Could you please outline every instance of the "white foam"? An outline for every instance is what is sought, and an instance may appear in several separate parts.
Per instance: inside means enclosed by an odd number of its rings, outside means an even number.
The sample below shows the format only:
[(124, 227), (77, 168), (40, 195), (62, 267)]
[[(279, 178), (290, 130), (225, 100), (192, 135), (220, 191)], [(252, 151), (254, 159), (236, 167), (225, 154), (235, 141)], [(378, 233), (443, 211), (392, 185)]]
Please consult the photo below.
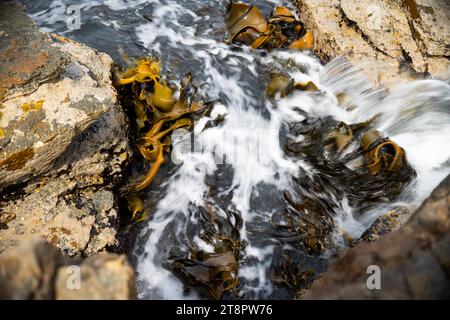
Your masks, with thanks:
[[(184, 14), (195, 15), (176, 3), (171, 7), (157, 8), (156, 13), (162, 18), (137, 28), (138, 37), (143, 44), (155, 48), (154, 43), (160, 37), (168, 36), (170, 45), (175, 46), (181, 42), (187, 45), (203, 45), (204, 49), (195, 51), (195, 58), (202, 62), (204, 75), (208, 80), (208, 93), (212, 96), (223, 94), (228, 98), (226, 118), (222, 125), (204, 130), (205, 120), (201, 120), (194, 129), (195, 138), (204, 148), (188, 156), (178, 170), (175, 178), (169, 180), (170, 191), (158, 205), (158, 209), (147, 226), (153, 231), (145, 246), (146, 254), (140, 258), (138, 266), (138, 279), (146, 281), (149, 288), (158, 288), (161, 282), (155, 282), (154, 278), (168, 280), (170, 276), (165, 269), (151, 265), (157, 254), (156, 250), (161, 230), (166, 226), (157, 221), (169, 212), (182, 212), (187, 216), (186, 208), (190, 202), (201, 205), (207, 187), (204, 182), (205, 175), (215, 171), (214, 157), (204, 150), (213, 150), (218, 154), (225, 154), (232, 161), (234, 172), (232, 187), (233, 195), (230, 205), (239, 212), (244, 222), (240, 237), (248, 242), (245, 252), (245, 260), (240, 262), (239, 277), (248, 281), (243, 290), (248, 292), (270, 294), (272, 287), (266, 273), (271, 261), (273, 246), (260, 247), (252, 245), (247, 236), (246, 223), (255, 219), (260, 213), (253, 210), (250, 205), (250, 198), (257, 193), (257, 185), (262, 182), (276, 186), (280, 191), (288, 188), (291, 177), (297, 175), (300, 166), (313, 175), (311, 168), (301, 162), (287, 159), (279, 144), (279, 131), (283, 122), (301, 121), (305, 117), (297, 112), (297, 108), (320, 117), (332, 115), (335, 119), (351, 123), (365, 121), (378, 112), (383, 112), (383, 119), (378, 129), (388, 133), (390, 127), (399, 123), (399, 116), (405, 107), (404, 97), (412, 94), (420, 86), (424, 86), (423, 103), (415, 103), (415, 109), (430, 101), (427, 92), (438, 90), (441, 94), (437, 99), (449, 98), (445, 85), (441, 82), (415, 84), (411, 87), (401, 88), (388, 94), (382, 90), (375, 90), (364, 76), (351, 67), (342, 59), (336, 59), (324, 68), (315, 57), (302, 53), (274, 51), (258, 61), (267, 65), (291, 58), (296, 64), (306, 67), (307, 73), (291, 70), (290, 75), (298, 82), (313, 81), (322, 91), (321, 96), (308, 92), (296, 92), (287, 99), (280, 99), (276, 108), (266, 105), (271, 118), (263, 117), (256, 109), (247, 107), (253, 103), (241, 82), (241, 66), (244, 60), (247, 67), (254, 64), (256, 58), (251, 49), (245, 48), (239, 52), (232, 51), (227, 45), (196, 35), (193, 28), (177, 28), (176, 18)], [(441, 132), (430, 130), (430, 126), (425, 123), (418, 127), (399, 128), (401, 133), (391, 135), (406, 150), (409, 160), (418, 172), (415, 201), (419, 204), (450, 170), (432, 171), (449, 158), (448, 142), (450, 121), (440, 121)], [(336, 224), (354, 238), (358, 238), (386, 207), (371, 211), (356, 218), (345, 197), (339, 205), (341, 209), (335, 218)], [(227, 77), (214, 67), (213, 57), (222, 59), (232, 75)], [(261, 136), (255, 133), (263, 131), (264, 147), (258, 149), (259, 156), (249, 148), (248, 140), (254, 144)], [(343, 106), (339, 106), (335, 94), (345, 92), (351, 97)], [(177, 286), (175, 291), (163, 290), (162, 298), (178, 298), (180, 290)], [(257, 76), (254, 66), (249, 72)], [(194, 171), (199, 166), (204, 170)], [(253, 263), (245, 264), (250, 258)], [(151, 272), (146, 268), (150, 263)], [(198, 246), (204, 245), (197, 241)]]
[[(217, 104), (210, 116), (197, 122), (192, 132), (197, 143), (193, 151), (182, 150), (176, 154), (176, 160), (181, 164), (163, 187), (168, 187), (140, 236), (145, 242), (143, 246), (144, 253), (137, 257), (137, 278), (140, 285), (140, 297), (161, 299), (196, 299), (200, 297), (192, 291), (188, 296), (183, 290), (183, 284), (159, 262), (170, 248), (162, 242), (169, 223), (174, 236), (185, 234), (185, 224), (195, 219), (187, 210), (191, 204), (203, 206), (207, 188), (205, 177), (217, 171), (217, 154), (224, 154), (231, 163), (234, 171), (232, 186), (223, 193), (233, 190), (233, 196), (229, 205), (239, 212), (244, 222), (239, 235), (249, 243), (245, 248), (245, 258), (240, 262), (239, 278), (247, 280), (241, 290), (268, 296), (273, 288), (267, 274), (274, 246), (266, 245), (264, 248), (252, 243), (247, 234), (246, 223), (259, 218), (264, 220), (274, 212), (268, 207), (267, 212), (258, 212), (251, 207), (250, 199), (258, 194), (257, 184), (264, 183), (279, 188), (280, 192), (290, 187), (290, 178), (297, 175), (300, 167), (313, 177), (314, 169), (302, 161), (295, 161), (286, 157), (279, 143), (279, 132), (283, 123), (302, 121), (305, 116), (297, 112), (297, 108), (317, 117), (331, 116), (338, 120), (350, 123), (365, 121), (377, 113), (382, 113), (377, 129), (388, 135), (406, 150), (408, 159), (417, 172), (416, 182), (410, 185), (396, 202), (384, 205), (355, 217), (347, 199), (329, 199), (340, 207), (334, 221), (352, 237), (357, 238), (382, 213), (397, 205), (417, 207), (450, 171), (450, 85), (440, 81), (419, 81), (394, 88), (390, 93), (374, 88), (366, 78), (343, 59), (337, 58), (324, 67), (312, 54), (275, 50), (262, 58), (255, 50), (244, 46), (241, 50), (233, 50), (224, 42), (216, 41), (206, 34), (197, 34), (195, 23), (211, 18), (207, 16), (198, 16), (194, 9), (188, 9), (188, 2), (174, 0), (99, 0), (80, 3), (82, 13), (101, 4), (114, 11), (137, 9), (145, 5), (151, 5), (153, 9), (151, 19), (135, 29), (138, 42), (162, 56), (167, 46), (189, 50), (207, 80), (207, 91), (210, 97), (226, 96), (226, 104)], [(257, 62), (266, 66), (278, 65), (280, 60), (290, 60), (303, 68), (287, 70), (297, 82), (313, 81), (322, 91), (321, 93), (296, 92), (287, 98), (278, 100), (275, 109), (270, 103), (258, 106), (251, 94), (254, 89), (245, 86), (243, 71), (258, 78)], [(49, 8), (32, 15), (36, 22), (50, 26), (67, 21), (64, 2), (56, 0), (51, 2)], [(95, 17), (118, 31), (127, 26), (122, 26), (120, 20)], [(205, 129), (206, 122), (220, 115), (225, 117), (220, 126)], [(212, 247), (197, 236), (192, 240), (201, 249), (211, 253)], [(179, 146), (189, 140), (191, 133), (178, 129)], [(206, 4), (204, 0), (189, 0), (189, 8), (200, 8)], [(346, 92), (347, 97), (340, 106), (335, 95)], [(211, 0), (209, 5), (218, 8), (223, 5), (222, 1)], [(229, 71), (224, 75), (217, 66), (217, 60)], [(182, 24), (182, 17), (190, 17), (192, 25)], [(266, 0), (277, 5), (283, 2), (278, 0)], [(341, 237), (336, 237), (336, 242), (343, 242)]]

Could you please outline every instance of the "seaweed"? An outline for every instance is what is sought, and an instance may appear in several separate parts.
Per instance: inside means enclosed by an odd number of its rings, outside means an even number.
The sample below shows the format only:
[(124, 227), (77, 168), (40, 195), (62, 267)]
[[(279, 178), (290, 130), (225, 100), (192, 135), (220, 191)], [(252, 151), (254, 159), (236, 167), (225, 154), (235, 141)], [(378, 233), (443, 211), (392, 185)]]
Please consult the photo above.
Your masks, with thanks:
[(196, 93), (196, 88), (192, 83), (192, 75), (188, 73), (181, 81), (179, 91), (179, 97), (175, 100), (175, 91), (160, 74), (161, 66), (159, 59), (148, 57), (135, 62), (135, 66), (123, 72), (117, 72), (115, 82), (116, 87), (128, 86), (131, 90), (131, 104), (134, 110), (134, 130), (136, 134), (136, 146), (143, 158), (151, 163), (151, 167), (143, 178), (138, 182), (134, 184), (134, 191), (141, 191), (149, 187), (160, 168), (165, 162), (164, 155), (170, 152), (171, 141), (168, 135), (177, 128), (192, 126), (192, 121), (185, 117), (191, 113), (199, 111), (205, 107), (202, 100), (194, 101), (190, 93)]
[(255, 49), (260, 48), (268, 49), (281, 48), (288, 48), (296, 50), (308, 50), (313, 48), (314, 42), (313, 33), (309, 30), (305, 30), (303, 23), (295, 18), (295, 16), (288, 8), (280, 6), (275, 7), (269, 19), (266, 19), (260, 9), (254, 6), (243, 3), (237, 3), (231, 0), (228, 10), (228, 16), (226, 20), (229, 35), (228, 42), (236, 42), (248, 45)]
[(224, 293), (232, 290), (238, 285), (237, 275), (238, 271), (237, 252), (237, 246), (236, 241), (226, 237), (218, 237), (216, 241), (214, 253), (208, 253), (202, 250), (192, 252), (191, 257), (187, 259), (175, 259), (172, 263), (172, 267), (175, 273), (183, 279), (190, 285), (204, 288), (212, 299), (220, 299)]
[[(407, 160), (404, 150), (393, 141), (379, 132), (373, 129), (374, 119), (362, 123), (350, 124), (340, 122), (328, 117), (322, 119), (308, 117), (303, 121), (290, 124), (289, 131), (292, 136), (285, 145), (285, 151), (290, 157), (299, 158), (305, 161), (315, 169), (313, 178), (305, 173), (299, 178), (293, 179), (296, 193), (288, 202), (296, 211), (303, 206), (292, 206), (292, 203), (307, 203), (311, 208), (307, 211), (313, 213), (311, 201), (326, 215), (334, 216), (338, 210), (343, 210), (339, 206), (340, 200), (347, 198), (349, 204), (355, 211), (356, 215), (380, 203), (396, 199), (407, 184), (415, 177), (416, 173)], [(348, 164), (356, 160), (360, 160), (360, 165), (354, 168)], [(304, 139), (294, 140), (297, 135), (302, 135)]]
[(269, 80), (266, 86), (266, 93), (267, 97), (271, 98), (275, 98), (279, 97), (284, 98), (291, 94), (294, 90), (309, 91), (319, 91), (319, 88), (311, 81), (306, 82), (304, 83), (296, 82), (287, 75), (274, 73), (269, 76)]

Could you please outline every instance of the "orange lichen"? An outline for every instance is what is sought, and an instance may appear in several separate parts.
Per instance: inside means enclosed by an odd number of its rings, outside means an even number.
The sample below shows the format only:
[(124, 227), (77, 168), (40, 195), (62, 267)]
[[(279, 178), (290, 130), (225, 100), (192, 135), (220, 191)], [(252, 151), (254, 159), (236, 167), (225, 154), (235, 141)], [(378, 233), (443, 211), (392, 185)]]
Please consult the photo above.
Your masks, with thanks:
[(41, 110), (44, 103), (44, 100), (39, 100), (35, 102), (33, 101), (28, 103), (23, 103), (20, 107), (24, 112), (35, 111)]
[(32, 159), (35, 153), (33, 148), (30, 147), (23, 150), (17, 152), (5, 159), (0, 161), (0, 169), (5, 170), (12, 171), (22, 169), (30, 159)]

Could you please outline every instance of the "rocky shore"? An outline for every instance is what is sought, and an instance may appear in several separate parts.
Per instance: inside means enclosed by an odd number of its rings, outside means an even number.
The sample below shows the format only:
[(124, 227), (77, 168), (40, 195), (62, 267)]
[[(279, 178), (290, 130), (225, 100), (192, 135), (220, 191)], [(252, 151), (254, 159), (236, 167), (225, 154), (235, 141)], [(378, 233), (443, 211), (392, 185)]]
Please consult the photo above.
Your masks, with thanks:
[(118, 300), (133, 299), (136, 297), (134, 272), (125, 255), (109, 254), (103, 254), (95, 255), (85, 259), (79, 257), (71, 258), (62, 254), (60, 250), (40, 237), (36, 237), (25, 242), (14, 250), (10, 250), (0, 255), (0, 299), (46, 299), (75, 300), (114, 299)]
[[(431, 195), (413, 215), (404, 226), (374, 242), (363, 243), (350, 250), (347, 254), (332, 263), (325, 274), (313, 284), (312, 288), (302, 297), (306, 299), (449, 299), (450, 287), (450, 175), (434, 190)], [(366, 268), (371, 265), (377, 265), (380, 269), (380, 290), (367, 290), (366, 281), (369, 275)]]
[[(325, 62), (342, 55), (363, 72), (375, 85), (389, 89), (400, 83), (418, 79), (429, 78), (450, 81), (450, 4), (445, 0), (429, 1), (419, 0), (405, 1), (383, 0), (295, 0), (302, 21), (313, 31), (315, 40), (314, 51)], [(449, 248), (450, 214), (450, 177), (449, 175), (415, 213), (391, 212), (381, 216), (363, 235), (357, 245), (332, 264), (324, 276), (314, 283), (312, 287), (302, 298), (313, 299), (448, 299), (450, 290)], [(367, 290), (366, 281), (369, 275), (366, 268), (370, 265), (380, 265), (382, 290)]]
[(314, 51), (324, 62), (341, 55), (348, 59), (351, 63), (363, 70), (366, 74), (375, 84), (384, 86), (389, 88), (399, 83), (427, 77), (446, 80), (450, 79), (450, 3), (445, 0), (428, 1), (424, 0), (398, 1), (392, 0), (295, 0), (301, 19), (313, 32), (315, 41)]
[(81, 44), (53, 35), (41, 32), (23, 10), (15, 5), (2, 3), (0, 13), (0, 31), (2, 36), (0, 60), (1, 75), (0, 82), (1, 103), (0, 136), (0, 253), (21, 243), (30, 236), (41, 235), (70, 255), (81, 254), (88, 256), (118, 245), (116, 238), (118, 223), (117, 203), (112, 189), (121, 178), (123, 168), (129, 155), (126, 119), (118, 102), (116, 93), (111, 81), (112, 59), (106, 54), (97, 52)]
[[(0, 235), (0, 290), (2, 298), (64, 299), (69, 298), (133, 298), (134, 276), (126, 257), (109, 254), (97, 256), (98, 252), (121, 251), (117, 236), (120, 219), (113, 189), (120, 180), (130, 152), (127, 137), (127, 124), (111, 80), (112, 59), (105, 54), (64, 38), (42, 32), (18, 4), (1, 2), (0, 7)], [(82, 276), (90, 279), (83, 290), (65, 291), (62, 285), (64, 281), (64, 260), (72, 256), (92, 257), (80, 262)], [(111, 278), (104, 283), (112, 288), (103, 287), (101, 274), (110, 274)], [(37, 240), (36, 235), (46, 240)]]
[[(1, 2), (0, 10), (0, 299), (132, 299), (136, 298), (134, 272), (122, 250), (119, 238), (120, 220), (117, 195), (114, 191), (123, 177), (131, 152), (128, 138), (128, 124), (111, 81), (113, 62), (111, 58), (84, 45), (59, 36), (42, 32), (18, 4)], [(390, 87), (400, 82), (427, 77), (450, 79), (450, 41), (450, 5), (443, 0), (427, 1), (361, 0), (296, 0), (302, 20), (314, 34), (316, 54), (324, 61), (343, 55), (353, 64), (362, 69), (375, 84)], [(395, 216), (388, 234), (380, 236), (374, 224), (372, 235), (366, 233), (366, 239), (376, 241), (361, 242), (332, 264), (327, 273), (317, 280), (302, 298), (309, 299), (428, 299), (449, 298), (450, 286), (450, 175), (439, 186), (406, 223)], [(367, 265), (380, 265), (382, 290), (366, 290)], [(70, 290), (67, 285), (73, 266), (79, 268), (83, 281), (80, 290)], [(384, 215), (376, 224), (389, 224), (390, 218)]]

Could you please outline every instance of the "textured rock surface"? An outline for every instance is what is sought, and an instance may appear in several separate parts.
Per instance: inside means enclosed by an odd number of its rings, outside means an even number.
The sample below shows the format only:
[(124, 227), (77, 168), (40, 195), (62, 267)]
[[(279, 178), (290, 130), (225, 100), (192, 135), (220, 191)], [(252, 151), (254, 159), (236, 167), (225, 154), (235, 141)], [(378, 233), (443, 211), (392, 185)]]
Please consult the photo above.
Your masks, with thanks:
[(127, 130), (125, 117), (117, 101), (116, 92), (111, 83), (111, 69), (113, 62), (109, 56), (72, 41), (40, 32), (34, 23), (18, 5), (1, 3), (0, 8), (0, 235), (0, 253), (35, 234), (43, 235), (51, 242), (71, 254), (82, 253), (88, 255), (118, 244), (115, 236), (118, 222), (115, 199), (111, 190), (120, 177), (122, 168), (128, 156)]
[(57, 273), (55, 289), (56, 294), (55, 298), (61, 300), (77, 300), (81, 299), (96, 300), (102, 299), (113, 300), (119, 300), (134, 299), (136, 295), (134, 272), (127, 260), (125, 256), (111, 255), (99, 255), (88, 258), (80, 265), (81, 282), (78, 290), (68, 289), (67, 283), (72, 275), (70, 266), (60, 268)]
[[(374, 242), (362, 244), (349, 251), (348, 254), (337, 260), (330, 266), (326, 274), (315, 282), (310, 290), (305, 294), (304, 298), (309, 299), (435, 299), (450, 298), (450, 175), (433, 191), (432, 194), (413, 215), (407, 223), (397, 231), (393, 232)], [(381, 289), (369, 290), (365, 284), (369, 276), (366, 269), (371, 265), (376, 265), (380, 267), (381, 275)]]
[(410, 211), (406, 208), (400, 207), (400, 208), (392, 210), (384, 214), (377, 218), (374, 222), (361, 236), (358, 242), (367, 241), (374, 241), (380, 238), (389, 233), (397, 230), (406, 223), (411, 215)]
[(436, 0), (432, 1), (424, 0), (398, 1), (392, 0), (295, 0), (299, 9), (300, 14), (307, 27), (313, 30), (315, 38), (315, 51), (323, 60), (328, 60), (342, 54), (355, 65), (365, 71), (369, 78), (376, 83), (390, 87), (396, 83), (424, 77), (430, 75), (435, 78), (442, 79), (450, 79), (450, 3), (445, 0)]
[(50, 244), (40, 237), (35, 237), (16, 248), (0, 255), (0, 299), (135, 299), (134, 273), (125, 255), (107, 254), (97, 255), (84, 260), (66, 257), (54, 246)]

